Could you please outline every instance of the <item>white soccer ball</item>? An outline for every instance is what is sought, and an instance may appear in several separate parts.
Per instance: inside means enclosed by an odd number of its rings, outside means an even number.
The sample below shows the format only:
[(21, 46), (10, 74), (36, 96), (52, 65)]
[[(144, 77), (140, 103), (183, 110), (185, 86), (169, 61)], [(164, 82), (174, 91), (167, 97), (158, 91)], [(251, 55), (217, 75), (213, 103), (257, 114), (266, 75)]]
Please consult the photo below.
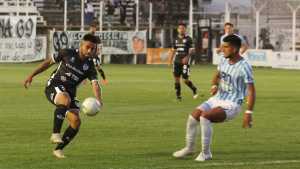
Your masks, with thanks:
[(97, 99), (92, 97), (87, 97), (89, 98), (86, 98), (83, 102), (81, 106), (82, 112), (88, 116), (94, 116), (100, 111), (101, 107), (101, 105)]

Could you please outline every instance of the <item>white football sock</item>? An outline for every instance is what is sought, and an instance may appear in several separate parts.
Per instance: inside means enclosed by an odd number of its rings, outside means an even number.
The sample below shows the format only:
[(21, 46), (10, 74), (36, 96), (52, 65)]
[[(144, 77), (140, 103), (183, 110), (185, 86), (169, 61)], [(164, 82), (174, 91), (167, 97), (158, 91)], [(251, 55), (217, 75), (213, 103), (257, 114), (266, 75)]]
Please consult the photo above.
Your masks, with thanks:
[(212, 133), (213, 132), (211, 122), (207, 119), (203, 117), (200, 117), (201, 132), (202, 146), (202, 151), (205, 155), (206, 154), (210, 153), (210, 145), (211, 141)]
[(197, 131), (197, 125), (200, 123), (191, 115), (190, 114), (187, 121), (186, 130), (186, 147), (191, 150), (193, 150), (195, 147), (195, 143)]

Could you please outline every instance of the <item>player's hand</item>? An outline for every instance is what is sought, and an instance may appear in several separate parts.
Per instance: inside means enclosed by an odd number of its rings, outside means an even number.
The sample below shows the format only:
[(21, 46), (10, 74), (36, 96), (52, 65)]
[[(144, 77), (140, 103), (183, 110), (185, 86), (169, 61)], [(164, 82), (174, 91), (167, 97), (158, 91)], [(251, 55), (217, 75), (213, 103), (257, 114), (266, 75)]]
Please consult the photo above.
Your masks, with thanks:
[(252, 114), (244, 113), (243, 122), (243, 128), (251, 128), (252, 126)]
[(33, 77), (32, 76), (28, 76), (25, 80), (23, 84), (26, 89), (31, 85)]
[(101, 98), (100, 100), (98, 100), (99, 103), (101, 107), (103, 106), (103, 102)]
[(215, 95), (216, 94), (218, 90), (218, 86), (217, 85), (213, 85), (210, 90), (210, 94), (213, 95)]
[(188, 57), (184, 57), (184, 59), (183, 57), (181, 61), (183, 65), (187, 65), (188, 63)]
[(102, 79), (101, 82), (101, 84), (106, 85), (108, 84), (108, 80), (104, 79)]
[(80, 83), (83, 85), (85, 85), (87, 82), (87, 80), (84, 80)]

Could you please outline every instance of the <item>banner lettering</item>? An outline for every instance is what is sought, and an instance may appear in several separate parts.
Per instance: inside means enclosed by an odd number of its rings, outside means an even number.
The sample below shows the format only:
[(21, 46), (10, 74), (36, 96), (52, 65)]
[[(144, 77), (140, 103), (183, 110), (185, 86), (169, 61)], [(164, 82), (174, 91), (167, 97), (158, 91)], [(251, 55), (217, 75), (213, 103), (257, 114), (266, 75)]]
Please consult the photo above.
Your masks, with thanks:
[[(146, 53), (147, 46), (146, 39), (146, 31), (141, 31), (137, 32), (131, 31), (105, 31), (101, 32), (96, 32), (95, 36), (99, 37), (102, 43), (102, 54), (144, 54)], [(53, 44), (50, 50), (50, 55), (57, 54), (60, 49), (67, 48), (79, 48), (80, 41), (87, 32), (79, 31), (71, 31), (65, 32), (61, 31), (51, 32), (50, 38), (52, 36), (51, 43)]]

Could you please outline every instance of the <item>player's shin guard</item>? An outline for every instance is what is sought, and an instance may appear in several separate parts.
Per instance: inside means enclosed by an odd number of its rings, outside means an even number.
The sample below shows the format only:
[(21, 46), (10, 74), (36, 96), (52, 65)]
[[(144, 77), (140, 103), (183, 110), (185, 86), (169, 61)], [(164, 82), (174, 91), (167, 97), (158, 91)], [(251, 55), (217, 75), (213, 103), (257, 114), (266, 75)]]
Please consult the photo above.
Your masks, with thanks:
[(63, 143), (58, 144), (55, 150), (62, 150), (65, 146), (69, 144), (71, 140), (75, 137), (79, 130), (79, 128), (75, 129), (73, 129), (70, 125), (66, 130), (64, 134), (62, 139), (63, 141)]
[(212, 131), (213, 133), (211, 122), (207, 119), (203, 117), (200, 117), (201, 132), (202, 144), (202, 152), (205, 154), (210, 154), (210, 146), (212, 135)]
[(196, 94), (197, 89), (190, 80), (186, 80), (185, 83), (193, 92), (193, 94)]
[(176, 93), (177, 98), (181, 97), (181, 87), (180, 83), (175, 83), (175, 87)]
[(53, 133), (60, 133), (62, 126), (65, 116), (67, 109), (67, 107), (63, 105), (57, 105), (57, 106), (54, 113), (54, 120)]
[(197, 125), (200, 123), (191, 115), (190, 114), (187, 121), (186, 132), (186, 148), (190, 149), (188, 150), (193, 150), (195, 147), (195, 143), (197, 131)]

